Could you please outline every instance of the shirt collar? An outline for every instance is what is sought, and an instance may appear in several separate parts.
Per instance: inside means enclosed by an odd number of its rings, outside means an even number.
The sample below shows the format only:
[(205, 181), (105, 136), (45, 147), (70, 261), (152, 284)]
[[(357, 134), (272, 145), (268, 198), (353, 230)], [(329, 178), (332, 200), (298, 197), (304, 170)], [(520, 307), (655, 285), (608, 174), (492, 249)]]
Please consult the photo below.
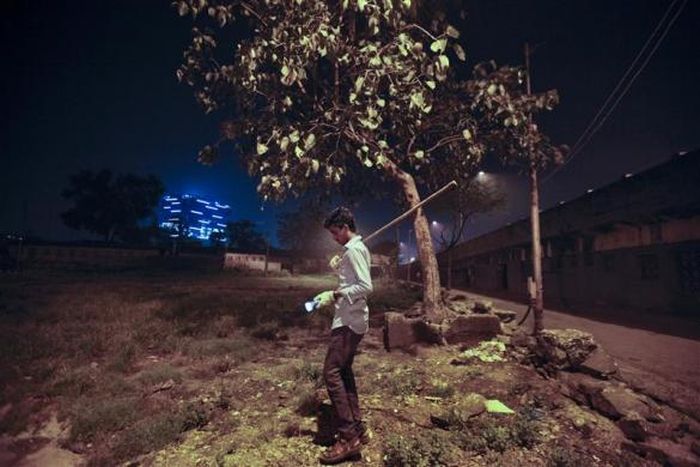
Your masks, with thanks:
[(360, 235), (356, 235), (347, 242), (344, 246), (345, 249), (347, 249), (355, 243), (359, 242), (362, 240), (362, 236)]

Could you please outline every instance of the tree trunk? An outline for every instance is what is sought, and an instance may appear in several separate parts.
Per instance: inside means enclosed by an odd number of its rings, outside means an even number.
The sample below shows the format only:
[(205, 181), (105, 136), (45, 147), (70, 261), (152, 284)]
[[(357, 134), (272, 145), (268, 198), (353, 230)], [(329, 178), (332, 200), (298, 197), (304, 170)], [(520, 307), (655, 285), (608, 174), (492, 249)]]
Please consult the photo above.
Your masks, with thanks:
[(451, 291), (452, 285), (452, 254), (451, 249), (449, 249), (447, 254), (448, 254), (447, 277), (447, 289)]
[[(416, 236), (416, 243), (421, 269), (421, 275), (423, 286), (423, 313), (430, 322), (439, 323), (445, 318), (446, 313), (442, 302), (438, 264), (434, 250), (428, 222), (422, 208), (418, 208), (414, 218), (414, 228)], [(391, 163), (388, 170), (399, 183), (410, 207), (417, 205), (421, 200), (413, 177)]]

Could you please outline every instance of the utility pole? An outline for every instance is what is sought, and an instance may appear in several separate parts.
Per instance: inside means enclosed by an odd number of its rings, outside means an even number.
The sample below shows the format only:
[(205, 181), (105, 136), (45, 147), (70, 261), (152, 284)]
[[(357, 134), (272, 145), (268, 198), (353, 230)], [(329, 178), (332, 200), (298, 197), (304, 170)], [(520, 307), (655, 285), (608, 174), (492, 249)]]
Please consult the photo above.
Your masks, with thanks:
[[(534, 292), (532, 287), (528, 287), (530, 294), (530, 304), (532, 308), (534, 317), (533, 334), (537, 335), (543, 330), (543, 297), (541, 240), (540, 235), (539, 202), (539, 195), (537, 162), (534, 158), (534, 155), (530, 152), (528, 156), (530, 167), (529, 166), (530, 189), (530, 203), (532, 242), (532, 258), (534, 282)], [(526, 75), (527, 96), (531, 95), (530, 59), (532, 51), (526, 42), (524, 48)], [(531, 114), (528, 118), (528, 124), (531, 124)]]

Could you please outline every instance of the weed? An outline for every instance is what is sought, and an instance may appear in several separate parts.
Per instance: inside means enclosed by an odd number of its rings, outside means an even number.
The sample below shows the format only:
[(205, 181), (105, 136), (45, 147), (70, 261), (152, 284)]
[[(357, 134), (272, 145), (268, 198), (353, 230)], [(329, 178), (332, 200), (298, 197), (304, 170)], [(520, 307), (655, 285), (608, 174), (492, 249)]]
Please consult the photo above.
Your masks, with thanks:
[(182, 381), (182, 374), (178, 369), (167, 363), (160, 363), (152, 366), (138, 375), (137, 380), (142, 384), (148, 386), (155, 385), (170, 380), (177, 382)]
[(454, 443), (454, 438), (450, 433), (442, 431), (429, 431), (425, 433), (419, 433), (411, 437), (394, 434), (387, 438), (384, 448), (384, 464), (388, 467), (427, 467), (449, 465), (454, 464), (457, 458), (457, 447)]
[(78, 399), (72, 409), (72, 421), (70, 435), (71, 441), (90, 441), (102, 433), (115, 431), (125, 428), (139, 417), (140, 410), (138, 406), (138, 400), (130, 397), (123, 398), (88, 400)]
[(137, 349), (135, 345), (132, 341), (128, 341), (123, 345), (122, 345), (113, 359), (108, 365), (108, 369), (118, 372), (124, 373), (131, 369), (137, 353)]
[(323, 386), (323, 379), (322, 368), (307, 361), (303, 361), (305, 362), (299, 367), (294, 367), (293, 374), (294, 379), (301, 382), (309, 382), (313, 383), (316, 388)]
[(586, 465), (589, 463), (581, 455), (564, 447), (558, 446), (551, 451), (548, 461), (548, 465), (551, 467), (581, 467)]
[(455, 394), (455, 390), (454, 386), (448, 382), (435, 378), (430, 381), (430, 385), (427, 389), (426, 394), (429, 396), (445, 398), (451, 397)]

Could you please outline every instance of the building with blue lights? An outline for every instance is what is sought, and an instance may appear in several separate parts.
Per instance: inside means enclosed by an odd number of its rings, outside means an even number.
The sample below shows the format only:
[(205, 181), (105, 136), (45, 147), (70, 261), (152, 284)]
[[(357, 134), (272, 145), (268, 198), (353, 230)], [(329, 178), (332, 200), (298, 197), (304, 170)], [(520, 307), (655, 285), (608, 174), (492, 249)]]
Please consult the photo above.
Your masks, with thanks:
[(222, 241), (226, 226), (230, 220), (231, 212), (230, 206), (219, 202), (188, 194), (181, 195), (166, 195), (162, 198), (159, 210), (159, 226), (169, 232), (172, 238), (189, 238), (207, 241), (211, 239), (212, 234), (221, 234)]

